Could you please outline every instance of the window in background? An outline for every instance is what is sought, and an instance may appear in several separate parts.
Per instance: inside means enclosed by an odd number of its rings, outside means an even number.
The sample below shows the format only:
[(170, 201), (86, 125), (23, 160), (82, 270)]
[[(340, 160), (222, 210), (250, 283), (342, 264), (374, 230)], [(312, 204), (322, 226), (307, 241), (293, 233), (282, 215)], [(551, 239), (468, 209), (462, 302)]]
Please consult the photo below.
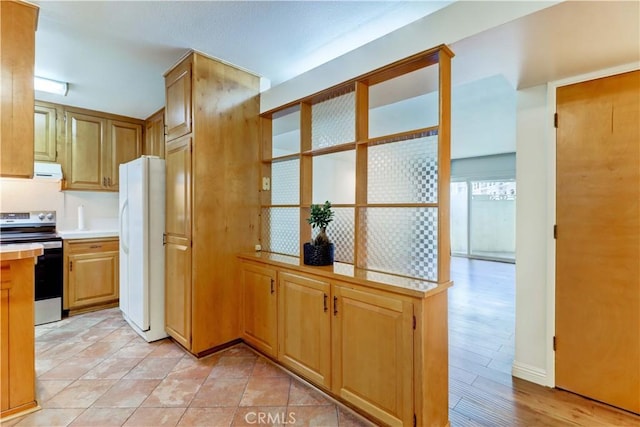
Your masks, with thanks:
[(515, 216), (516, 184), (514, 179), (508, 180), (472, 180), (461, 182), (455, 182), (451, 184), (451, 234), (452, 254), (477, 258), (510, 261), (515, 261)]

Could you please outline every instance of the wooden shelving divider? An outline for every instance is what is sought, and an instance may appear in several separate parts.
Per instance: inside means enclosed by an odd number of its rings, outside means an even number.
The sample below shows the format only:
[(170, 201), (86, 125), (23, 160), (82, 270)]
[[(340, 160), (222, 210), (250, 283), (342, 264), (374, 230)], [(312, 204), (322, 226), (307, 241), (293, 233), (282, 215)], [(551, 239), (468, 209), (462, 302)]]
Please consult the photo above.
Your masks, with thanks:
[[(334, 204), (338, 207), (354, 208), (354, 242), (352, 263), (358, 268), (369, 269), (365, 247), (362, 243), (366, 238), (367, 230), (362, 218), (363, 210), (375, 208), (437, 208), (437, 277), (425, 278), (441, 284), (449, 281), (450, 249), (449, 224), (450, 142), (451, 76), (451, 59), (454, 53), (445, 45), (440, 45), (339, 84), (327, 89), (269, 111), (262, 114), (262, 177), (271, 178), (272, 164), (286, 161), (299, 160), (299, 179), (300, 196), (297, 205), (279, 205), (271, 203), (271, 191), (263, 190), (261, 199), (262, 209), (299, 207), (299, 253), (287, 254), (297, 256), (302, 253), (302, 245), (311, 239), (311, 231), (306, 221), (313, 196), (313, 157), (351, 151), (355, 151), (355, 198), (351, 204)], [(437, 165), (437, 201), (433, 203), (371, 203), (368, 199), (368, 158), (370, 147), (404, 141), (437, 134), (438, 142)], [(372, 87), (432, 66), (438, 67), (437, 84), (434, 89), (438, 92), (437, 124), (382, 135), (370, 136), (370, 93)], [(355, 92), (355, 108), (354, 140), (318, 148), (312, 146), (313, 106), (319, 103), (348, 92)], [(287, 115), (293, 111), (299, 112), (299, 145), (297, 152), (280, 156), (273, 154), (272, 145), (273, 130), (272, 121)], [(385, 273), (404, 275), (402, 271), (396, 272), (386, 270)], [(269, 250), (268, 245), (262, 249)]]

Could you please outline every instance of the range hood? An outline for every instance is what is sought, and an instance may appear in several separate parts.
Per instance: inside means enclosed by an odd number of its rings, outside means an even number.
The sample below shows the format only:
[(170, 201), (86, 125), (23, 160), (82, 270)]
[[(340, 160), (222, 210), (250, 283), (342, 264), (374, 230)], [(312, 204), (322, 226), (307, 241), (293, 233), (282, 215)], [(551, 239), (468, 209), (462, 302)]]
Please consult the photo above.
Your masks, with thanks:
[(39, 179), (59, 181), (63, 179), (62, 169), (60, 164), (56, 163), (34, 162), (34, 174), (33, 179)]

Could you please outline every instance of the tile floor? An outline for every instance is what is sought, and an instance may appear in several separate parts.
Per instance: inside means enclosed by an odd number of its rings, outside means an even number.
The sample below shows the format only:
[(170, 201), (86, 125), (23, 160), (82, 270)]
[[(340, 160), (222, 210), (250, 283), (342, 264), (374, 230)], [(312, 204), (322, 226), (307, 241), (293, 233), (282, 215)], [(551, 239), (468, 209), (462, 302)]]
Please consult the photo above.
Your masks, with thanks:
[(62, 321), (36, 327), (36, 352), (37, 396), (42, 409), (26, 416), (3, 422), (1, 426), (154, 426), (230, 426), (283, 425), (306, 426), (369, 426), (373, 425), (316, 390), (300, 381), (242, 344), (199, 360), (188, 354), (168, 339), (147, 344), (124, 322), (117, 308), (71, 317)]

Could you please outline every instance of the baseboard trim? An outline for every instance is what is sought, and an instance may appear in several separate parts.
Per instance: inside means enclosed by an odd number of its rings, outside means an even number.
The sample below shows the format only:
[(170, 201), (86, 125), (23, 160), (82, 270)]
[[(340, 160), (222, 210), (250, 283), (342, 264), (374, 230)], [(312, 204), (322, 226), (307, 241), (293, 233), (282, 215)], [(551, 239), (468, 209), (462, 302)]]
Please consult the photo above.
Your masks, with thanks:
[(514, 361), (512, 367), (512, 376), (529, 381), (540, 385), (547, 386), (549, 384), (548, 380), (547, 371), (538, 367), (533, 366), (522, 362)]

